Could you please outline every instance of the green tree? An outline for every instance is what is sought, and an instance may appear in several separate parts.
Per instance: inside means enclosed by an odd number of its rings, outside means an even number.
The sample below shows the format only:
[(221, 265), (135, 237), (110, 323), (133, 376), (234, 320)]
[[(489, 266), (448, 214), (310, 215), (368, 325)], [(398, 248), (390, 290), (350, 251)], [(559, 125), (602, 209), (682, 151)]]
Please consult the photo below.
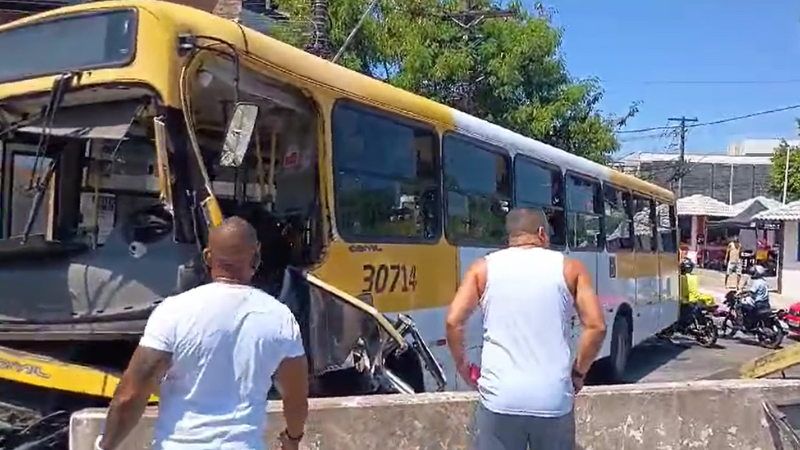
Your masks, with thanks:
[[(635, 103), (620, 116), (605, 114), (597, 108), (603, 93), (597, 79), (578, 80), (570, 75), (560, 50), (562, 31), (553, 25), (550, 10), (538, 4), (531, 10), (525, 10), (517, 0), (505, 6), (515, 14), (512, 18), (485, 19), (467, 28), (454, 16), (464, 5), (457, 0), (380, 0), (377, 7), (368, 17), (338, 62), (350, 68), (469, 113), (507, 128), (604, 164), (620, 146), (614, 132), (638, 111)], [(330, 2), (330, 33), (334, 53), (342, 45), (365, 11), (371, 0), (339, 0)], [(280, 0), (280, 8), (293, 17), (292, 26), (296, 31), (301, 18), (309, 18), (311, 1), (307, 0)], [(283, 30), (275, 35), (295, 45), (306, 43), (299, 32), (289, 33)], [(474, 0), (477, 9), (499, 9), (498, 3), (492, 0)]]
[[(787, 180), (787, 202), (800, 200), (800, 146), (791, 146), (784, 139), (780, 145), (776, 148), (771, 158), (771, 164), (769, 180), (769, 190), (777, 199), (782, 199), (785, 179)], [(786, 163), (787, 153), (789, 158), (788, 178), (785, 178), (786, 170)], [(800, 121), (798, 121), (798, 127), (800, 130)]]

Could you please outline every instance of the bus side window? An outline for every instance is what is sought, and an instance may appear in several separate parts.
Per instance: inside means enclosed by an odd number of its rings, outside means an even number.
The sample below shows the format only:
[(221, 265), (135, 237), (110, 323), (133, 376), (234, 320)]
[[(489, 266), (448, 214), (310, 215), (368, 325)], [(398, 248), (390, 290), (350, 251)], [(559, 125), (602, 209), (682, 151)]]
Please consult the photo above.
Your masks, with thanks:
[(568, 243), (571, 250), (580, 250), (595, 251), (603, 248), (602, 224), (602, 199), (600, 193), (600, 182), (583, 177), (567, 174), (567, 217)]
[(563, 183), (563, 175), (558, 167), (549, 167), (531, 158), (520, 155), (516, 155), (514, 162), (514, 188), (515, 206), (542, 210), (547, 217), (550, 228), (550, 240), (551, 246), (563, 248), (566, 244), (566, 219), (563, 201), (564, 194)]
[(634, 248), (633, 229), (633, 222), (631, 214), (630, 202), (630, 193), (622, 191), (610, 185), (604, 185), (604, 209), (605, 221), (604, 226), (606, 237), (606, 247), (609, 252), (617, 252), (627, 250), (631, 250)]
[(676, 253), (678, 249), (677, 238), (677, 227), (675, 211), (675, 206), (663, 203), (659, 203), (657, 207), (657, 225), (659, 237), (659, 251), (667, 253)]
[(346, 241), (357, 242), (436, 242), (440, 235), (440, 214), (438, 138), (434, 130), (390, 114), (374, 112), (351, 102), (339, 101), (332, 112), (332, 120), (335, 198), (337, 231)]
[(634, 194), (633, 198), (634, 214), (633, 218), (634, 224), (635, 244), (635, 248), (638, 252), (645, 253), (652, 253), (656, 251), (655, 224), (653, 219), (654, 213), (654, 202), (650, 199), (643, 196)]
[(511, 204), (511, 185), (509, 157), (501, 152), (481, 146), (477, 143), (454, 134), (446, 134), (443, 140), (444, 178), (444, 187), (446, 198), (446, 234), (450, 243), (491, 247), (503, 245), (507, 240), (505, 230), (505, 216)]

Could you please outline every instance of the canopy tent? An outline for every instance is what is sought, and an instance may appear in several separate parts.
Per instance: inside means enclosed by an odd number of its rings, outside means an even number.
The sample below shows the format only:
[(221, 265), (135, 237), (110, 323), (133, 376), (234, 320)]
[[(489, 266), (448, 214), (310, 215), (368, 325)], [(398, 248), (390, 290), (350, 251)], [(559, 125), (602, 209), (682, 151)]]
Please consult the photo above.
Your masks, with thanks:
[(764, 205), (768, 209), (772, 209), (779, 208), (785, 205), (779, 201), (775, 200), (762, 196), (756, 196), (756, 197), (736, 203), (732, 207), (735, 213), (738, 214), (743, 211), (749, 207), (754, 203), (760, 203)]
[(740, 212), (735, 216), (730, 218), (711, 223), (708, 225), (715, 226), (738, 227), (750, 227), (755, 222), (754, 217), (760, 213), (771, 208), (758, 201), (754, 201), (745, 209)]

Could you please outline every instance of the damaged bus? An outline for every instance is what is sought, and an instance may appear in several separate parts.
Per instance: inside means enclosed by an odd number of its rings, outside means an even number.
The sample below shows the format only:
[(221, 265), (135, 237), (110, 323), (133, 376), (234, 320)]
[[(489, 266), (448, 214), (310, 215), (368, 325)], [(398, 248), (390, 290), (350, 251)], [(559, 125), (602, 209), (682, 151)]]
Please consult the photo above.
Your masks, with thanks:
[[(191, 8), (166, 2), (134, 1), (88, 3), (47, 12), (0, 27), (0, 60), (15, 62), (0, 67), (0, 136), (2, 172), (0, 267), (0, 380), (98, 399), (109, 398), (150, 313), (160, 299), (206, 282), (206, 269), (200, 256), (209, 229), (231, 214), (244, 217), (257, 228), (264, 256), (255, 283), (288, 304), (299, 320), (311, 364), (314, 396), (465, 389), (446, 347), (445, 314), (463, 272), (475, 259), (505, 245), (504, 214), (516, 204), (544, 209), (550, 221), (552, 245), (585, 262), (595, 279), (610, 331), (600, 356), (616, 379), (622, 375), (631, 348), (677, 320), (678, 257), (674, 195), (669, 191), (315, 57), (231, 21)], [(478, 363), (482, 344), (480, 316), (476, 313), (467, 328), (468, 358)]]
[[(332, 85), (311, 81), (291, 69), (296, 62), (322, 72), (341, 69), (232, 22), (194, 9), (162, 1), (94, 3), (51, 11), (0, 27), (0, 56), (6, 63), (0, 69), (0, 142), (2, 146), (2, 226), (0, 250), (0, 380), (103, 399), (112, 395), (117, 374), (125, 367), (152, 309), (164, 298), (208, 281), (201, 254), (210, 229), (232, 214), (246, 218), (258, 231), (263, 258), (254, 283), (285, 302), (297, 316), (310, 362), (313, 396), (352, 395), (443, 390), (446, 383), (442, 370), (408, 315), (383, 315), (410, 308), (388, 308), (369, 294), (349, 289), (329, 274), (364, 278), (362, 268), (351, 274), (343, 259), (374, 254), (372, 246), (340, 245), (331, 221), (335, 209), (330, 176), (331, 109), (354, 108), (359, 96), (342, 88), (359, 76), (349, 73)], [(435, 263), (406, 250), (401, 268), (377, 266), (373, 274), (380, 285), (430, 296)], [(398, 205), (388, 226), (426, 236), (425, 218)], [(430, 136), (410, 137), (433, 151), (435, 139)], [(355, 199), (354, 205), (338, 204), (340, 209), (369, 207)], [(428, 201), (422, 192), (410, 202)]]

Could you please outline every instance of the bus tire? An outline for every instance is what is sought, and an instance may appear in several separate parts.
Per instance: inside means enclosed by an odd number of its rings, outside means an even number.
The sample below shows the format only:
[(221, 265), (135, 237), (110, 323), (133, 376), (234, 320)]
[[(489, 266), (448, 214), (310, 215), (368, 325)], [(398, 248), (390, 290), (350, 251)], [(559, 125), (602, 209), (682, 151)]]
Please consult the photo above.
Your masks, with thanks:
[(610, 352), (607, 363), (607, 376), (611, 383), (623, 383), (625, 372), (632, 347), (632, 329), (629, 316), (622, 314), (618, 314), (615, 319), (612, 328), (612, 338)]

